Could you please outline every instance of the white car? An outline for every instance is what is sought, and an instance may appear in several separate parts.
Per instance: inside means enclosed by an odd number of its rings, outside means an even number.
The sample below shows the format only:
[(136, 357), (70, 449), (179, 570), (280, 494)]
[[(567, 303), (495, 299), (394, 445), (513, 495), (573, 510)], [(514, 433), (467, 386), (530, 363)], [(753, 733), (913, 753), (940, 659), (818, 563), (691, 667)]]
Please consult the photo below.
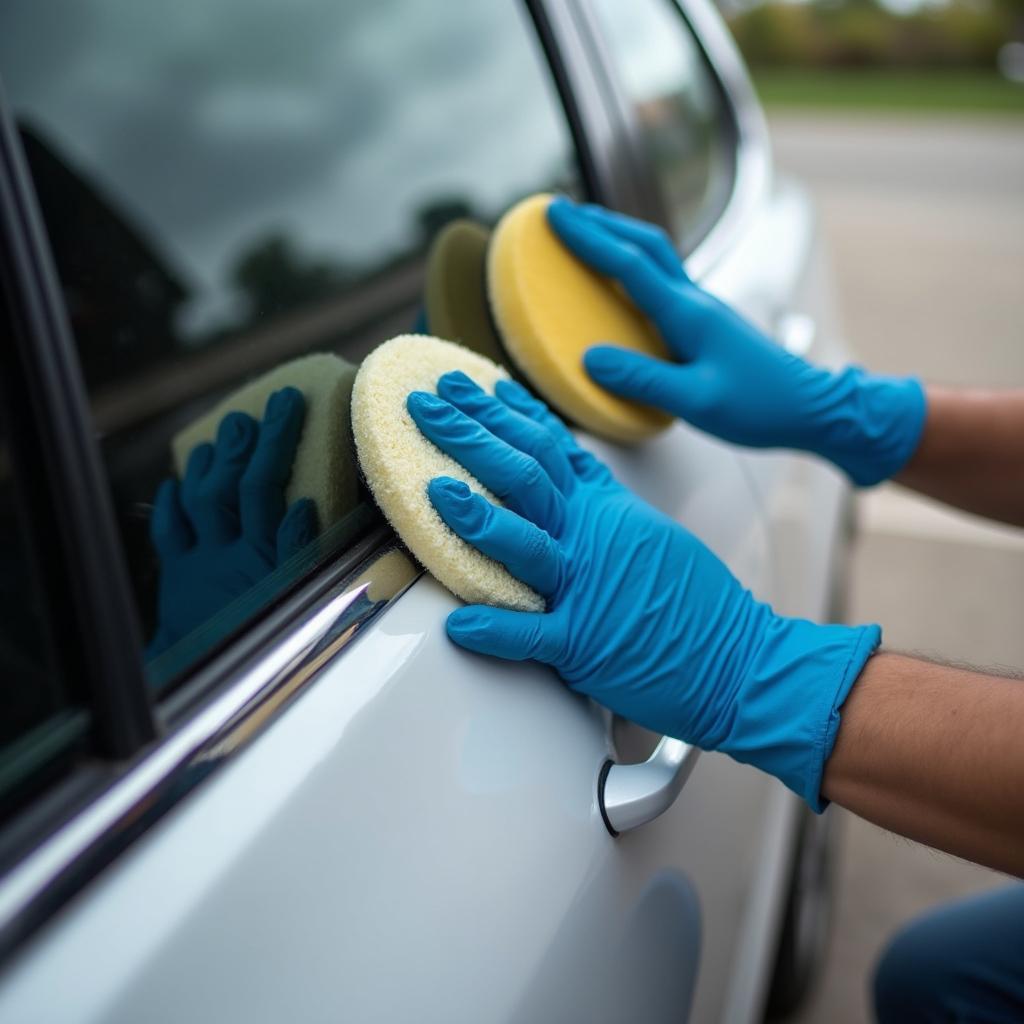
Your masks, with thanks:
[[(546, 667), (473, 657), (446, 640), (444, 619), (458, 602), (412, 561), (366, 496), (326, 533), (299, 577), (247, 589), (245, 612), (225, 626), (200, 593), (176, 604), (186, 637), (170, 654), (153, 648), (168, 605), (147, 532), (152, 496), (169, 469), (169, 438), (242, 381), (305, 351), (333, 351), (353, 361), (415, 321), (428, 243), (456, 215), (491, 223), (521, 195), (560, 189), (664, 225), (693, 276), (801, 355), (829, 364), (844, 360), (813, 213), (801, 188), (775, 175), (764, 120), (730, 36), (708, 0), (333, 0), (186, 0), (158, 6), (124, 0), (6, 1), (0, 14), (0, 228), (3, 328), (3, 720), (0, 743), (0, 1020), (13, 1024), (328, 1021), (465, 1023), (755, 1021), (798, 1000), (827, 920), (830, 828), (777, 782), (751, 768), (647, 734), (571, 693)], [(628, 485), (699, 535), (757, 595), (783, 613), (835, 617), (849, 524), (847, 485), (833, 469), (802, 455), (739, 451), (679, 423), (652, 442), (624, 449), (577, 434)]]

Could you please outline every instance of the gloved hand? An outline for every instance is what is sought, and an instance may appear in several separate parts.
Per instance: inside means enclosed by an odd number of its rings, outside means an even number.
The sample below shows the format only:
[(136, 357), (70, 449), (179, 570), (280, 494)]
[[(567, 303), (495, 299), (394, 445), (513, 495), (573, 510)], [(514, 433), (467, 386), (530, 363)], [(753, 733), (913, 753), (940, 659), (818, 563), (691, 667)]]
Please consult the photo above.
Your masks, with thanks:
[(876, 376), (854, 366), (835, 372), (814, 366), (787, 352), (732, 310), (689, 280), (668, 238), (659, 228), (595, 206), (579, 206), (562, 197), (551, 202), (548, 215), (552, 228), (573, 254), (596, 270), (620, 282), (640, 310), (652, 320), (679, 363), (669, 363), (608, 345), (597, 345), (585, 354), (585, 367), (594, 381), (617, 395), (661, 408), (724, 440), (755, 447), (786, 447), (817, 453), (844, 470), (858, 485), (871, 485), (895, 475), (915, 452), (923, 429), (926, 409), (924, 391), (917, 380)]
[(230, 412), (220, 423), (215, 444), (199, 444), (190, 454), (183, 481), (165, 480), (155, 498), (149, 533), (161, 563), (158, 597), (158, 628), (146, 651), (149, 658), (161, 653), (243, 594), (317, 536), (315, 503), (302, 498), (286, 510), (284, 492), (291, 470), (306, 411), (302, 392), (289, 386), (270, 395), (261, 424), (243, 412)]
[(819, 793), (824, 763), (834, 745), (841, 704), (881, 637), (877, 625), (853, 628), (780, 617), (756, 600), (698, 538), (616, 482), (607, 468), (579, 446), (551, 412), (516, 383), (500, 381), (492, 398), (458, 371), (440, 378), (437, 397), (415, 391), (406, 404), (418, 427), (431, 441), (461, 463), (506, 504), (497, 508), (452, 478), (437, 478), (429, 484), (429, 496), (442, 518), (455, 532), (539, 592), (548, 602), (545, 614), (467, 605), (449, 615), (448, 636), (470, 650), (513, 660), (534, 659), (551, 665), (571, 687), (628, 719), (709, 750), (720, 750), (777, 776), (819, 810), (823, 806)]

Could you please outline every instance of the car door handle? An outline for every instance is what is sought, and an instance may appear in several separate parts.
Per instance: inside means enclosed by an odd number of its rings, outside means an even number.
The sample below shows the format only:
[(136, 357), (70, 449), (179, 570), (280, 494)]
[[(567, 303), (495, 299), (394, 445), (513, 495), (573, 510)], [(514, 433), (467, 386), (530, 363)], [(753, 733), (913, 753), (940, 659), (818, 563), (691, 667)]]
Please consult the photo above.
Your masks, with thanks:
[(700, 752), (698, 748), (679, 740), (665, 736), (660, 741), (648, 760), (640, 764), (622, 765), (607, 760), (602, 769), (598, 785), (599, 805), (603, 819), (610, 833), (614, 836), (654, 820), (672, 805), (690, 774)]

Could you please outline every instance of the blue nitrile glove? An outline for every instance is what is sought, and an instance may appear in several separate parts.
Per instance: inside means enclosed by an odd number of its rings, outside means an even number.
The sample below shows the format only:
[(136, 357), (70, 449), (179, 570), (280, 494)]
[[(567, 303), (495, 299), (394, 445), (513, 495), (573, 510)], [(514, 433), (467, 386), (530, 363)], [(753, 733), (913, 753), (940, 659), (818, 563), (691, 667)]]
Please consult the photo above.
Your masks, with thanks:
[(315, 503), (302, 498), (286, 510), (285, 492), (306, 412), (302, 392), (289, 386), (270, 395), (261, 424), (243, 412), (230, 412), (220, 423), (215, 444), (200, 444), (190, 454), (183, 481), (165, 480), (156, 494), (150, 527), (151, 539), (161, 561), (157, 632), (146, 650), (149, 658), (161, 653), (243, 594), (315, 538), (317, 531)]
[(575, 255), (596, 270), (619, 281), (641, 311), (652, 320), (679, 363), (669, 363), (604, 344), (589, 349), (583, 362), (593, 380), (615, 394), (661, 408), (724, 440), (755, 447), (786, 447), (817, 453), (842, 468), (858, 485), (872, 485), (892, 476), (905, 466), (920, 441), (926, 410), (924, 390), (916, 379), (875, 376), (853, 366), (837, 372), (814, 366), (787, 351), (689, 279), (667, 236), (659, 228), (595, 206), (580, 206), (559, 197), (552, 202), (547, 213), (553, 230)]
[(513, 660), (535, 659), (553, 666), (566, 683), (624, 717), (707, 750), (719, 750), (777, 776), (819, 811), (822, 771), (838, 730), (840, 706), (881, 637), (878, 626), (848, 627), (780, 617), (756, 600), (695, 536), (615, 481), (607, 468), (579, 446), (551, 412), (516, 383), (500, 381), (492, 399), (460, 372), (440, 378), (437, 397), (417, 391), (408, 397), (408, 409), (424, 435), (468, 469), (506, 504), (497, 508), (453, 478), (436, 478), (428, 492), (440, 515), (453, 530), (540, 593), (548, 603), (546, 613), (527, 613), (474, 605), (454, 611), (447, 620), (449, 637), (470, 650)]

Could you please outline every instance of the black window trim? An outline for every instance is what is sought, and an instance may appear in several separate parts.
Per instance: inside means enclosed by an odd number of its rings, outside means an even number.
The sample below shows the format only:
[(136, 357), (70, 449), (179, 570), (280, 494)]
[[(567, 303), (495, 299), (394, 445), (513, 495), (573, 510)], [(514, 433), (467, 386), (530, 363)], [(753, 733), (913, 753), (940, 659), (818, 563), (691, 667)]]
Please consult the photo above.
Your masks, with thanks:
[(40, 588), (50, 657), (68, 692), (70, 704), (64, 715), (48, 724), (60, 728), (63, 740), (22, 786), (18, 806), (11, 808), (0, 829), (0, 874), (4, 874), (105, 791), (127, 763), (155, 737), (155, 725), (142, 670), (135, 614), (99, 457), (89, 424), (83, 386), (49, 252), (17, 134), (0, 84), (0, 357), (3, 395), (18, 502), (30, 511), (24, 519), (26, 553)]
[[(688, 270), (696, 280), (704, 276), (729, 250), (770, 187), (771, 166), (767, 127), (747, 71), (726, 26), (709, 0), (661, 0), (676, 11), (702, 55), (720, 97), (734, 144), (734, 163), (730, 194), (726, 203), (690, 252), (681, 254), (686, 260)], [(609, 96), (609, 105), (622, 124), (621, 131), (643, 196), (634, 207), (631, 196), (611, 203), (618, 209), (648, 219), (662, 226), (673, 237), (671, 220), (641, 135), (635, 112), (608, 53), (602, 30), (589, 0), (570, 0), (591, 58)]]
[(127, 758), (153, 739), (155, 731), (140, 658), (141, 642), (129, 585), (102, 466), (92, 432), (85, 392), (53, 265), (17, 135), (5, 96), (0, 92), (0, 276), (11, 324), (12, 355), (17, 359), (31, 415), (31, 428), (44, 457), (41, 469), (54, 525), (53, 543), (60, 552), (66, 591), (77, 624), (74, 637), (65, 637), (79, 654), (92, 708), (98, 753), (113, 759)]
[[(590, 49), (599, 68), (610, 106), (623, 123), (624, 136), (629, 140), (630, 156), (645, 195), (644, 210), (641, 216), (658, 224), (667, 230), (674, 241), (679, 243), (672, 230), (672, 216), (647, 148), (643, 142), (643, 130), (636, 114), (636, 110), (611, 52), (606, 31), (589, 0), (575, 0), (577, 12)], [(734, 162), (730, 184), (729, 197), (692, 248), (697, 248), (724, 214), (734, 194), (738, 172), (739, 132), (733, 107), (710, 56), (682, 7), (674, 0), (656, 0), (678, 16), (681, 30), (689, 34), (702, 59), (726, 120), (724, 127), (733, 150)]]
[(574, 80), (585, 55), (580, 41), (574, 32), (567, 32), (568, 23), (564, 14), (564, 0), (521, 0), (537, 34), (537, 38), (564, 112), (578, 163), (584, 192), (589, 197), (595, 197), (601, 193), (602, 173), (589, 140), (587, 111), (582, 98), (587, 94), (581, 91)]
[(587, 56), (594, 68), (594, 76), (608, 116), (614, 120), (619, 159), (629, 183), (628, 190), (620, 190), (611, 197), (610, 205), (622, 212), (662, 225), (668, 221), (668, 211), (662, 200), (661, 188), (642, 141), (641, 127), (635, 116), (633, 105), (616, 72), (612, 54), (596, 15), (587, 0), (569, 0)]

